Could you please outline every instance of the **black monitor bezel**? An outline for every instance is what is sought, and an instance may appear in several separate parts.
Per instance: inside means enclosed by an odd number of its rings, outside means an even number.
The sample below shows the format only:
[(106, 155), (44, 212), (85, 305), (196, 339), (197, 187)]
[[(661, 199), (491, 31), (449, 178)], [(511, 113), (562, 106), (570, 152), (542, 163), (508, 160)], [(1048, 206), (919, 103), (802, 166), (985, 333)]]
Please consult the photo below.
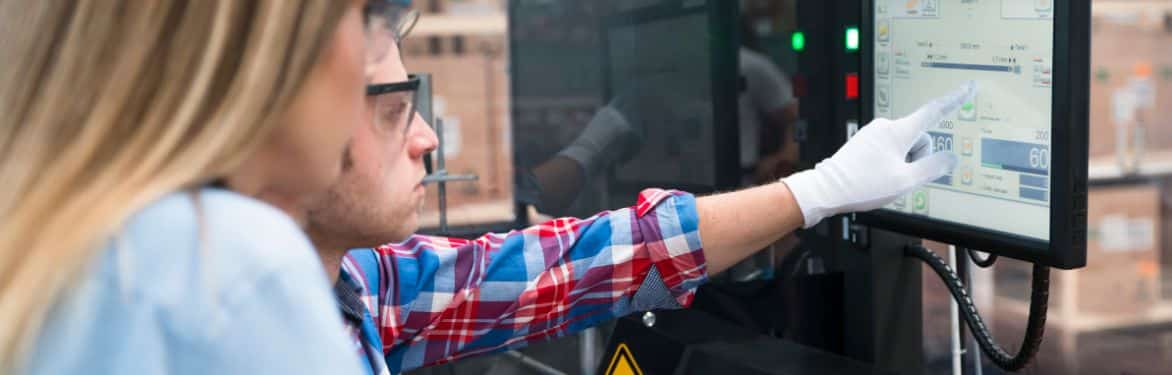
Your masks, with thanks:
[[(886, 210), (879, 210), (856, 214), (857, 220), (863, 224), (1000, 255), (1062, 269), (1080, 268), (1086, 265), (1086, 206), (1088, 142), (1090, 24), (1090, 0), (1054, 1), (1054, 77), (1052, 111), (1050, 241), (1044, 241), (1014, 234)], [(860, 27), (861, 49), (861, 120), (866, 124), (874, 118), (873, 100), (874, 92), (874, 0), (862, 0), (863, 15)]]

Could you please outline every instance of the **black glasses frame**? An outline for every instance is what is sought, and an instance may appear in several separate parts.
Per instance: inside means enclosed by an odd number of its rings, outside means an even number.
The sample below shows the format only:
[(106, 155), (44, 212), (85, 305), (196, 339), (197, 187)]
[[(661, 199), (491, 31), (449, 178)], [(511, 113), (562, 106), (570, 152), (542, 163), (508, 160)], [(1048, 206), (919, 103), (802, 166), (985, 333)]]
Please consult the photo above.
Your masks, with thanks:
[(408, 114), (407, 121), (403, 129), (404, 134), (408, 132), (416, 115), (418, 107), (418, 90), (421, 85), (421, 79), (415, 75), (409, 75), (408, 80), (404, 81), (380, 84), (370, 84), (366, 86), (366, 96), (371, 97), (400, 92), (411, 92), (412, 97)]
[(369, 84), (366, 88), (366, 96), (376, 96), (389, 93), (408, 91), (412, 91), (417, 92), (421, 84), (421, 79), (415, 75), (409, 75), (408, 80), (404, 81), (379, 84)]

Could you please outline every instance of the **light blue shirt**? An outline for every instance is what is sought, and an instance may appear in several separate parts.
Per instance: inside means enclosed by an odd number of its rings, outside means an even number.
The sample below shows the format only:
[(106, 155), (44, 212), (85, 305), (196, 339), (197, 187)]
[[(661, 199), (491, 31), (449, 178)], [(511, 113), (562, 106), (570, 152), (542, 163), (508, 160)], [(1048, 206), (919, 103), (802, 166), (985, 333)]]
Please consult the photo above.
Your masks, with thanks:
[(117, 374), (228, 374), (255, 373), (308, 374), (360, 374), (357, 350), (344, 334), (341, 318), (321, 264), (303, 233), (283, 212), (253, 199), (223, 190), (205, 189), (197, 193), (175, 192), (147, 206), (129, 219), (120, 234), (111, 239), (51, 309), (25, 364), (25, 371), (34, 374), (112, 373)]

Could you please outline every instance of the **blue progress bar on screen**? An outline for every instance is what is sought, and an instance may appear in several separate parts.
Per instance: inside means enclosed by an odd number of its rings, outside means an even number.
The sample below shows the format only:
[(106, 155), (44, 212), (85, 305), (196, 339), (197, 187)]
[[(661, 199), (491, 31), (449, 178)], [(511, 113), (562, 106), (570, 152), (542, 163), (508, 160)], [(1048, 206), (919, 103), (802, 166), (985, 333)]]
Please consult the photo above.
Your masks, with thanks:
[(1009, 73), (1014, 71), (1013, 67), (1009, 66), (976, 64), (955, 63), (937, 62), (923, 62), (920, 66), (927, 68), (948, 69), (981, 71), (998, 72), (1004, 72)]
[(1029, 199), (1043, 202), (1047, 201), (1047, 191), (1043, 190), (1034, 189), (1025, 187), (1020, 187), (1020, 197), (1024, 199)]
[(981, 144), (981, 162), (983, 167), (1006, 170), (1043, 176), (1048, 176), (1049, 154), (1049, 146), (1046, 145), (995, 139), (982, 139)]
[(1048, 184), (1049, 182), (1047, 177), (1043, 176), (1029, 175), (1023, 174), (1019, 176), (1019, 185), (1024, 186), (1032, 187), (1040, 189), (1048, 189)]

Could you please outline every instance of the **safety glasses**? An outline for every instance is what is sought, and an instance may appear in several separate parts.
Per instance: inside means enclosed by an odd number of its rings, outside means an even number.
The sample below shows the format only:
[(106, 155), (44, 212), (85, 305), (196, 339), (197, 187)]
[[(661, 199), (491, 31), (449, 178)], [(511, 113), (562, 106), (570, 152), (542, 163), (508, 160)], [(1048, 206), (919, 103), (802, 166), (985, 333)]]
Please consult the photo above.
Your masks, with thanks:
[(405, 81), (392, 83), (367, 85), (367, 98), (373, 101), (374, 119), (373, 123), (376, 129), (389, 132), (401, 128), (401, 132), (405, 134), (409, 131), (416, 114), (417, 108), (418, 92), (421, 82), (419, 77), (412, 75)]

